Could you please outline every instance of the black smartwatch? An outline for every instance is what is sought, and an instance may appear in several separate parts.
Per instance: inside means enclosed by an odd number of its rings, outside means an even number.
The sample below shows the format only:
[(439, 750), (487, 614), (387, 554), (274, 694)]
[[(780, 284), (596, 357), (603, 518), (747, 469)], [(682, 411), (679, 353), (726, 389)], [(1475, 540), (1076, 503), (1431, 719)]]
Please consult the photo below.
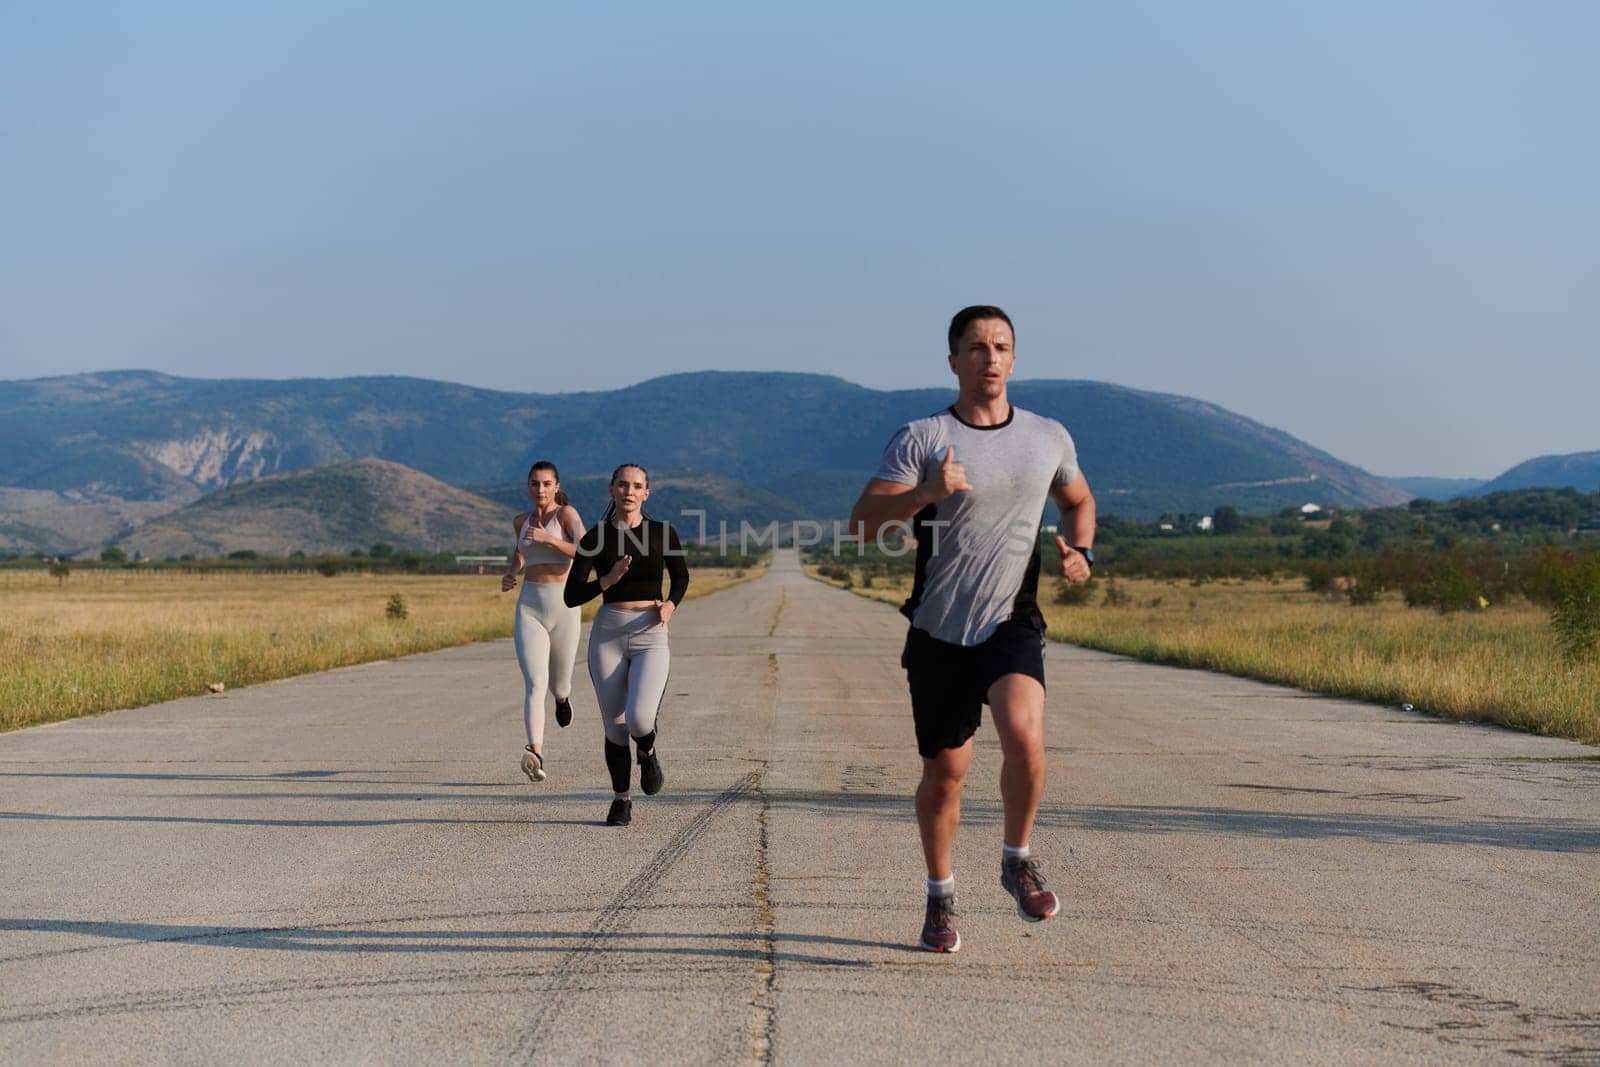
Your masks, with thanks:
[(1095, 563), (1095, 557), (1092, 548), (1084, 546), (1071, 546), (1073, 550), (1081, 555), (1092, 570)]

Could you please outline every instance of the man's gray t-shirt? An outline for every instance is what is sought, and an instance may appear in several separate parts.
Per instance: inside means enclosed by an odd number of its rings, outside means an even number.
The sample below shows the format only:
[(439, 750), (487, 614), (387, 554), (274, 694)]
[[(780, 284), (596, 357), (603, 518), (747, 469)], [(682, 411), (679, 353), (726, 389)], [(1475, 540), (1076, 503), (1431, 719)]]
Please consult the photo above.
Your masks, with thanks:
[(874, 477), (906, 485), (917, 485), (936, 473), (950, 447), (972, 487), (920, 512), (912, 526), (917, 540), (917, 571), (912, 596), (905, 609), (915, 627), (946, 643), (968, 646), (980, 644), (1015, 613), (1040, 626), (1036, 601), (1039, 530), (1051, 489), (1072, 483), (1079, 475), (1075, 445), (1059, 422), (1012, 406), (1009, 420), (995, 427), (977, 427), (963, 422), (949, 409), (904, 425), (889, 441)]

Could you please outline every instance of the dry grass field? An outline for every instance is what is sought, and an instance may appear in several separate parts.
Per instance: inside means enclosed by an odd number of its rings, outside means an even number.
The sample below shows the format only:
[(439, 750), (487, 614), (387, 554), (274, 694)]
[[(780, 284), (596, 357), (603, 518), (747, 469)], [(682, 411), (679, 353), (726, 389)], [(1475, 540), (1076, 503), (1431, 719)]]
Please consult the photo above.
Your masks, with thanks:
[[(348, 574), (327, 578), (317, 574), (186, 573), (120, 570), (75, 572), (62, 584), (41, 571), (0, 571), (0, 730), (203, 693), (216, 681), (232, 687), (511, 635), (514, 593), (500, 594), (498, 574), (449, 576)], [(689, 598), (703, 596), (761, 573), (695, 568)], [(387, 607), (395, 594), (401, 596), (407, 616), (391, 619)], [(585, 607), (584, 619), (592, 617), (599, 601)]]
[[(1396, 594), (1385, 594), (1377, 604), (1361, 607), (1305, 590), (1303, 581), (1215, 581), (1202, 584), (1146, 579), (1117, 579), (1118, 604), (1106, 605), (1103, 580), (1088, 605), (1066, 606), (1054, 603), (1058, 580), (1041, 581), (1041, 598), (1051, 638), (1167, 664), (1208, 669), (1285, 684), (1311, 691), (1395, 705), (1408, 704), (1432, 714), (1501, 724), (1600, 745), (1600, 661), (1571, 665), (1560, 657), (1547, 612), (1523, 601), (1491, 606), (1489, 611), (1442, 615), (1430, 609), (1408, 609)], [(853, 591), (897, 604), (905, 599), (909, 583), (875, 579), (873, 588), (860, 589), (858, 576)]]

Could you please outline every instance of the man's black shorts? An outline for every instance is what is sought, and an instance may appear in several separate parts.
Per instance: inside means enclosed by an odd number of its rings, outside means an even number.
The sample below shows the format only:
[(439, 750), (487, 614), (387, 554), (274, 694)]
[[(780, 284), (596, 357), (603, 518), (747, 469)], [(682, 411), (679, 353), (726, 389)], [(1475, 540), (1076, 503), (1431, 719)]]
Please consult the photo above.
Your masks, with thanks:
[(909, 630), (902, 658), (909, 684), (919, 753), (926, 758), (935, 758), (941, 750), (960, 747), (976, 733), (990, 686), (1002, 676), (1014, 673), (1027, 675), (1045, 684), (1043, 660), (1044, 637), (1038, 628), (1022, 618), (1005, 621), (984, 643), (970, 647), (946, 643), (913, 626)]

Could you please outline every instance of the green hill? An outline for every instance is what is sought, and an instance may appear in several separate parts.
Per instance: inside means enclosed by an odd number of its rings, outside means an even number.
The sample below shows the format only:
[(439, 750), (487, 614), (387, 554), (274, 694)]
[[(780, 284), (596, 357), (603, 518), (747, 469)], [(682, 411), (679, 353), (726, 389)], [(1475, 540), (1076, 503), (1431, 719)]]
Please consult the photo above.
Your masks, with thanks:
[(193, 555), (211, 558), (244, 549), (280, 557), (298, 549), (307, 553), (342, 552), (381, 541), (420, 552), (453, 551), (480, 552), (488, 545), (510, 545), (512, 510), (395, 463), (367, 458), (286, 474), (269, 476), (217, 491), (188, 506), (146, 523), (116, 542), (127, 551), (153, 558)]
[(1529, 488), (1574, 489), (1580, 492), (1600, 491), (1600, 451), (1538, 457), (1517, 465), (1473, 490), (1473, 496)]

